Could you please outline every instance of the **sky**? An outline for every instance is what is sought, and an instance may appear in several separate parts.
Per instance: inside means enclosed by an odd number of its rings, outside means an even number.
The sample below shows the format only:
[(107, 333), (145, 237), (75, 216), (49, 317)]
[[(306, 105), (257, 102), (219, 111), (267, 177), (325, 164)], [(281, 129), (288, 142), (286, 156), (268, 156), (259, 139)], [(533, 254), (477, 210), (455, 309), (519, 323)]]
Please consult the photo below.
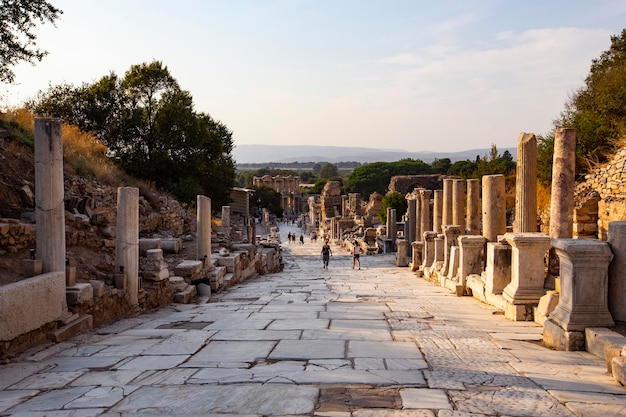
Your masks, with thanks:
[(450, 152), (495, 146), (515, 148), (520, 131), (547, 134), (572, 93), (583, 86), (592, 61), (610, 46), (610, 36), (619, 34), (626, 26), (626, 0), (457, 0), (176, 0), (47, 0), (64, 12), (54, 27), (48, 23), (36, 27), (37, 46), (49, 52), (42, 62), (15, 66), (16, 85), (0, 84), (0, 107), (16, 107), (51, 85), (91, 83), (113, 71), (121, 77), (132, 65), (161, 60), (181, 87), (192, 94), (196, 111), (206, 113), (225, 124), (232, 131), (234, 144), (305, 145), (326, 145), (419, 151)]

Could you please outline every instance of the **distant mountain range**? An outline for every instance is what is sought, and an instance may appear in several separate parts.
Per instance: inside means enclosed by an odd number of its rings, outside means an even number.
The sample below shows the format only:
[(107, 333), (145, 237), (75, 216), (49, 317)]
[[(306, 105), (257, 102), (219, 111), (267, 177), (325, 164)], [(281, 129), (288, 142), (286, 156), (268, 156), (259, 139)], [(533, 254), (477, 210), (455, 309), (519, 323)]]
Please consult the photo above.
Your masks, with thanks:
[[(312, 145), (295, 145), (291, 146), (279, 145), (249, 145), (243, 144), (235, 147), (232, 153), (237, 164), (307, 162), (329, 162), (333, 163), (353, 161), (362, 163), (379, 162), (393, 162), (404, 158), (419, 159), (429, 164), (436, 159), (448, 158), (453, 162), (461, 160), (475, 160), (477, 156), (489, 155), (490, 148), (468, 150), (456, 152), (411, 152), (395, 149), (379, 149), (359, 147), (320, 146)], [(517, 148), (498, 148), (500, 154), (507, 150), (516, 159)]]

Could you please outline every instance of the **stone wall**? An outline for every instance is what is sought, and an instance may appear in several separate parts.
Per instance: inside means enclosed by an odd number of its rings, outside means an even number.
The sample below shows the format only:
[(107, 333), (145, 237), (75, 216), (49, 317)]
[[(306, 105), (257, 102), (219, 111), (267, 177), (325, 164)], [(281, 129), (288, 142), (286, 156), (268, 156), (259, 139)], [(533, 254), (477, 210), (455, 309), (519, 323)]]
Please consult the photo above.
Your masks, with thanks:
[[(580, 237), (597, 237), (603, 240), (607, 239), (608, 224), (612, 221), (626, 220), (626, 148), (621, 148), (608, 163), (593, 170), (585, 176), (585, 181), (577, 185), (575, 194), (576, 198), (574, 233)], [(597, 215), (593, 219), (597, 209)]]

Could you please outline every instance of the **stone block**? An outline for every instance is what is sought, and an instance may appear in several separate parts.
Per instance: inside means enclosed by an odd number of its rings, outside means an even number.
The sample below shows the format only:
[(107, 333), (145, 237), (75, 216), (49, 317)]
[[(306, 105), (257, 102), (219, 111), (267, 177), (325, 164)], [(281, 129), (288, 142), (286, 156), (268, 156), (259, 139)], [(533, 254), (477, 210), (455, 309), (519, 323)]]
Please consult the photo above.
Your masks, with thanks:
[(543, 325), (547, 319), (550, 313), (555, 309), (558, 304), (559, 300), (559, 294), (555, 291), (547, 291), (545, 295), (540, 298), (539, 303), (536, 309), (535, 308), (534, 321), (539, 324)]
[(66, 267), (65, 271), (66, 273), (66, 286), (71, 286), (75, 285), (76, 281), (76, 267)]
[(78, 283), (73, 286), (66, 288), (66, 294), (67, 304), (71, 306), (83, 304), (84, 303), (93, 300), (93, 288), (91, 284), (87, 283)]
[(611, 363), (612, 367), (611, 368), (612, 374), (615, 380), (622, 385), (626, 385), (626, 358), (621, 356), (619, 357), (614, 357)]
[(537, 304), (512, 304), (507, 299), (507, 303), (505, 309), (505, 318), (512, 321), (533, 321), (533, 309)]
[(193, 280), (199, 278), (202, 273), (203, 266), (203, 262), (201, 261), (184, 260), (184, 261), (177, 265), (174, 270), (174, 275), (181, 276), (187, 279)]
[(127, 275), (125, 274), (115, 274), (114, 278), (115, 288), (120, 289), (125, 289), (127, 286)]
[(102, 297), (105, 293), (105, 283), (101, 281), (97, 280), (90, 280), (89, 282), (93, 289), (93, 296), (96, 297)]
[(158, 271), (141, 271), (139, 274), (144, 280), (157, 282), (162, 281), (168, 278), (169, 278), (170, 274), (168, 268), (164, 268)]
[(187, 288), (189, 284), (185, 281), (183, 277), (176, 276), (172, 276), (168, 278), (170, 283), (170, 285), (174, 290), (176, 292), (180, 292)]
[(174, 295), (174, 303), (185, 304), (189, 304), (197, 294), (197, 290), (195, 285), (190, 285), (184, 290), (175, 294)]
[(139, 239), (138, 243), (139, 245), (139, 252), (140, 256), (146, 256), (146, 252), (149, 250), (157, 249), (161, 249), (161, 239), (155, 238), (151, 238), (149, 239), (145, 238), (143, 239)]
[(183, 247), (183, 243), (181, 239), (177, 238), (173, 239), (162, 239), (161, 242), (161, 249), (162, 249), (164, 253), (173, 253), (177, 254), (181, 251)]
[(11, 340), (23, 334), (39, 328), (47, 323), (53, 322), (66, 311), (64, 307), (65, 288), (65, 271), (56, 271), (5, 285), (0, 288), (0, 337), (0, 341), (6, 341)]
[(22, 275), (26, 277), (33, 277), (42, 274), (43, 261), (35, 259), (22, 259)]
[(549, 318), (544, 324), (543, 341), (545, 345), (556, 350), (569, 351), (585, 351), (585, 333), (581, 331), (566, 331), (557, 324), (555, 323)]
[(621, 352), (622, 347), (626, 346), (626, 338), (620, 334), (612, 331), (610, 329), (603, 327), (591, 327), (585, 329), (586, 349), (587, 351), (604, 360), (606, 360), (606, 355), (607, 349), (614, 348), (618, 349)]
[(49, 333), (48, 336), (49, 339), (55, 342), (59, 342), (67, 340), (79, 334), (89, 331), (93, 329), (93, 316), (86, 314), (81, 314), (77, 319)]

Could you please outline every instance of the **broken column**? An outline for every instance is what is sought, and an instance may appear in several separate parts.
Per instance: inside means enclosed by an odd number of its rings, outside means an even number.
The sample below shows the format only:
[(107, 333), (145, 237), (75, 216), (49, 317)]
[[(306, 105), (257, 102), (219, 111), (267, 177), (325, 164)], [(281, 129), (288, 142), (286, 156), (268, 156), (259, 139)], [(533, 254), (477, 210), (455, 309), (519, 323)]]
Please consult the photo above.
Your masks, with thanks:
[(505, 177), (500, 173), (495, 175), (486, 175), (482, 177), (482, 212), (483, 236), (489, 241), (497, 241), (497, 236), (506, 233), (506, 212), (505, 189)]
[(466, 234), (473, 235), (480, 235), (481, 214), (480, 183), (480, 179), (467, 179), (467, 217), (465, 225), (466, 230)]
[(558, 305), (544, 324), (544, 343), (548, 346), (560, 350), (585, 350), (585, 337), (584, 332), (587, 327), (609, 327), (615, 325), (608, 308), (607, 300), (608, 282), (608, 267), (613, 255), (607, 243), (594, 240), (582, 239), (553, 239), (552, 244), (560, 260), (560, 267), (561, 287)]
[(138, 268), (139, 258), (139, 192), (138, 188), (132, 187), (118, 187), (118, 194), (115, 255), (115, 271), (120, 273), (126, 274), (127, 284), (127, 291), (129, 302), (134, 305), (138, 304), (139, 278), (139, 272)]
[(420, 241), (415, 241), (411, 243), (412, 251), (411, 249), (412, 254), (411, 263), (411, 271), (417, 271), (422, 263), (423, 254), (424, 248), (424, 242)]
[(424, 247), (423, 261), (422, 265), (422, 269), (429, 267), (429, 269), (434, 262), (435, 258), (435, 240), (437, 236), (436, 232), (430, 231), (423, 233)]
[(422, 232), (421, 225), (422, 206), (421, 201), (420, 192), (424, 188), (419, 188), (414, 190), (413, 194), (415, 199), (416, 214), (415, 218), (415, 236), (414, 241), (421, 241), (423, 230)]
[(230, 241), (231, 231), (231, 221), (230, 217), (231, 213), (231, 207), (229, 206), (222, 206), (222, 227), (221, 225), (222, 232), (227, 242)]
[(537, 141), (535, 135), (531, 133), (520, 133), (518, 139), (518, 145), (516, 169), (516, 191), (515, 214), (514, 232), (522, 233), (525, 232), (537, 232)]
[(65, 271), (66, 246), (65, 237), (65, 219), (64, 194), (62, 131), (62, 123), (61, 119), (35, 118), (35, 141), (34, 145), (35, 167), (35, 211), (37, 232), (36, 237), (36, 258), (42, 261), (42, 273)]
[(430, 207), (430, 203), (432, 192), (431, 190), (421, 189), (420, 192), (421, 211), (420, 216), (420, 227), (421, 233), (419, 238), (421, 241), (424, 233), (432, 230), (431, 223)]
[[(442, 221), (441, 225), (442, 227), (453, 224), (453, 206), (452, 208), (453, 200), (453, 179), (443, 179), (443, 192), (442, 215)], [(436, 232), (441, 233), (443, 229), (441, 230), (436, 230)]]
[(202, 195), (198, 195), (197, 198), (197, 260), (210, 259), (212, 250), (211, 247), (211, 225), (212, 221), (211, 216), (211, 198)]
[(507, 233), (503, 236), (512, 248), (511, 271), (511, 282), (503, 289), (503, 296), (507, 304), (505, 315), (507, 319), (518, 321), (525, 321), (532, 320), (533, 307), (537, 305), (540, 298), (544, 295), (545, 267), (545, 255), (551, 245), (549, 236), (542, 233)]
[(452, 224), (460, 226), (460, 233), (464, 235), (465, 229), (465, 181), (462, 179), (453, 179), (453, 186), (452, 197), (453, 201), (452, 206)]
[(443, 190), (434, 190), (433, 205), (433, 225), (432, 230), (436, 232), (437, 234), (441, 233), (442, 229), (443, 205)]
[(608, 243), (614, 255), (613, 259), (609, 267), (608, 284), (608, 308), (615, 320), (621, 322), (626, 322), (626, 274), (623, 273), (626, 271), (626, 222), (623, 221), (609, 223), (608, 230)]
[(405, 239), (397, 239), (396, 267), (404, 267), (408, 266), (407, 257), (408, 250), (409, 244)]

